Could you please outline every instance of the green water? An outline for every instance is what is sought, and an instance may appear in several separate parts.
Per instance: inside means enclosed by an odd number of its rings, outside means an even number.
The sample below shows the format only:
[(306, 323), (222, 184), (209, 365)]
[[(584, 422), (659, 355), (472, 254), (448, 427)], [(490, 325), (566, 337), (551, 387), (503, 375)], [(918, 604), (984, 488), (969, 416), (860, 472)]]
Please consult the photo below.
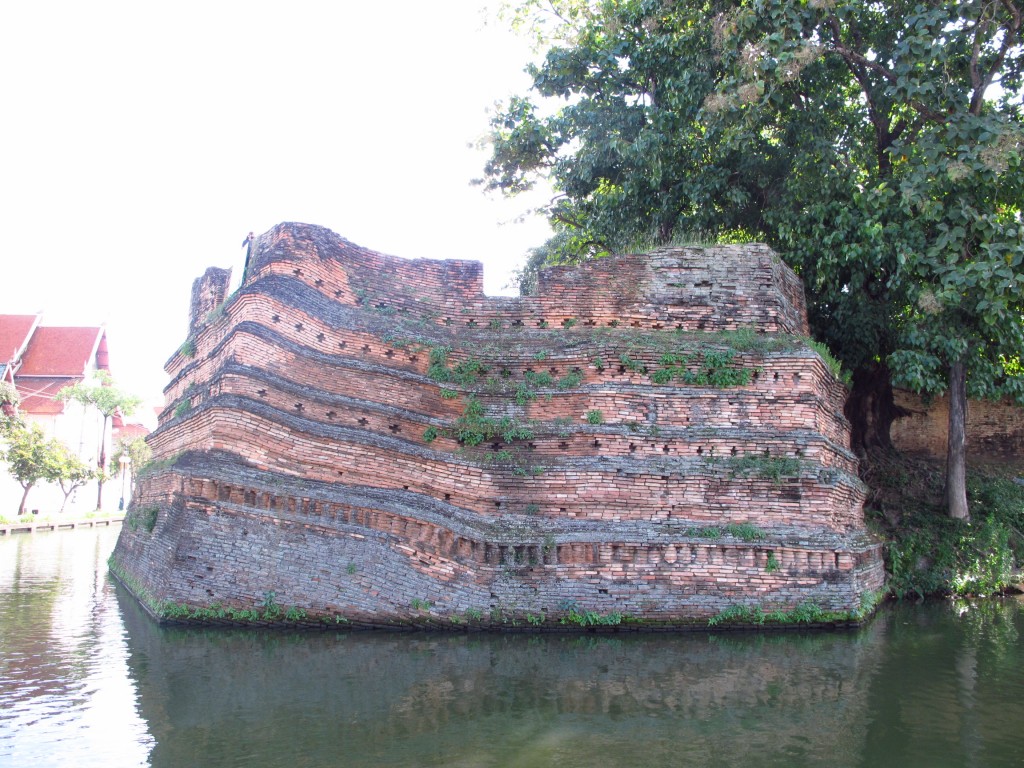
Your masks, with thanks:
[(160, 628), (106, 574), (106, 560), (119, 531), (103, 529), (0, 538), (0, 766), (457, 766), (1024, 766), (1024, 604), (1016, 600), (888, 606), (866, 627), (856, 632), (647, 635), (544, 635), (303, 633)]

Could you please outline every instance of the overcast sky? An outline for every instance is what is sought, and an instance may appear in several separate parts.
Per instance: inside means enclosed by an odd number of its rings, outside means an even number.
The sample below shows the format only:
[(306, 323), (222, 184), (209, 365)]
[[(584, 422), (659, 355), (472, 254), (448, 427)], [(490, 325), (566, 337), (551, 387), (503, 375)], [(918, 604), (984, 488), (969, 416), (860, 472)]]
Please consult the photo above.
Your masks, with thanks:
[(477, 0), (361, 2), (239, 2), (182, 0), (176, 3), (59, 0), (47, 3), (11, 2), (0, 4), (0, 101), (4, 114), (0, 147), (0, 214), (4, 221), (0, 313), (44, 313), (45, 325), (107, 325), (114, 378), (126, 389), (160, 403), (166, 378), (161, 366), (185, 338), (191, 282), (209, 266), (232, 267), (238, 280), (246, 232), (262, 232), (285, 220), (320, 224), (365, 247), (399, 256), (482, 260), (487, 293), (499, 293), (530, 247), (541, 243), (549, 230), (541, 220), (512, 223), (530, 204), (487, 196), (469, 181), (480, 176), (487, 151), (471, 147), (486, 132), (492, 104), (529, 87), (523, 68), (531, 56), (526, 41), (516, 38)]

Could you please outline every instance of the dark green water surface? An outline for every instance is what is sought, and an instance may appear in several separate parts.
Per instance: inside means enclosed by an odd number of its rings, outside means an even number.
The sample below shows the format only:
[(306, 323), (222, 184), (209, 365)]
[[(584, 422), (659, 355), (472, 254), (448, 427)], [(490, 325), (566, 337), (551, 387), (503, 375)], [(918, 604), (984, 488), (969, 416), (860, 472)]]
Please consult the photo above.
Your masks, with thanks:
[(0, 538), (0, 766), (289, 766), (809, 766), (1024, 766), (1024, 604), (1016, 600), (888, 606), (859, 631), (648, 635), (547, 635), (311, 633), (157, 627), (106, 573), (106, 561), (119, 533), (116, 528)]

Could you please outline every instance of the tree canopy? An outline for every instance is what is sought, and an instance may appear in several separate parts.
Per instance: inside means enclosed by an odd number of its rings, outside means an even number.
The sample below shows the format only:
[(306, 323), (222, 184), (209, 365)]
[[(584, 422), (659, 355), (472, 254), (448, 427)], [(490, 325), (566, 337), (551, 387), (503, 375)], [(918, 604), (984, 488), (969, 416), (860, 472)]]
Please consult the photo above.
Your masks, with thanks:
[(514, 97), (492, 122), (493, 153), (485, 169), (487, 186), (514, 195), (544, 177), (558, 194), (546, 210), (556, 235), (538, 254), (545, 262), (572, 261), (681, 238), (759, 239), (775, 247), (805, 280), (812, 330), (855, 372), (851, 419), (860, 448), (889, 440), (891, 389), (874, 439), (868, 432), (870, 390), (881, 378), (929, 395), (946, 392), (961, 368), (965, 391), (975, 396), (1024, 398), (1020, 352), (1024, 347), (1024, 175), (1020, 171), (1022, 144), (1022, 7), (1018, 0), (971, 1), (958, 3), (843, 0), (692, 2), (657, 0), (525, 0), (511, 11), (516, 22), (544, 30), (553, 41), (540, 64), (531, 67), (533, 95)]
[(109, 424), (114, 415), (130, 416), (141, 403), (141, 398), (124, 392), (115, 386), (109, 374), (104, 371), (99, 371), (96, 382), (78, 382), (61, 390), (57, 397), (63, 401), (72, 400), (85, 406), (95, 408), (103, 417), (102, 429), (99, 437), (97, 477), (97, 509), (102, 509), (102, 494), (103, 484), (106, 477), (106, 437)]

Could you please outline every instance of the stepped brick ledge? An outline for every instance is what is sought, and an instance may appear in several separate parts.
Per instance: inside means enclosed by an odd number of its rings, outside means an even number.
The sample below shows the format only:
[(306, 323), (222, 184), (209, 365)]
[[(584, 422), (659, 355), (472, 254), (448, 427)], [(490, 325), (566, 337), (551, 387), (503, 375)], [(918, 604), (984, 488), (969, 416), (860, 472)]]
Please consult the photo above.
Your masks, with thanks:
[(864, 529), (864, 495), (842, 410), (846, 390), (809, 343), (803, 289), (798, 277), (763, 244), (672, 248), (543, 270), (535, 297), (485, 297), (479, 262), (396, 258), (358, 247), (322, 227), (287, 222), (253, 239), (242, 286), (228, 297), (229, 270), (211, 269), (194, 283), (188, 339), (167, 363), (166, 408), (149, 440), (155, 458), (139, 482), (112, 560), (113, 570), (160, 620), (275, 623), (340, 627), (553, 628), (588, 626), (667, 629), (707, 626), (709, 619), (736, 607), (783, 612), (807, 607), (856, 619), (884, 581), (880, 544)]

